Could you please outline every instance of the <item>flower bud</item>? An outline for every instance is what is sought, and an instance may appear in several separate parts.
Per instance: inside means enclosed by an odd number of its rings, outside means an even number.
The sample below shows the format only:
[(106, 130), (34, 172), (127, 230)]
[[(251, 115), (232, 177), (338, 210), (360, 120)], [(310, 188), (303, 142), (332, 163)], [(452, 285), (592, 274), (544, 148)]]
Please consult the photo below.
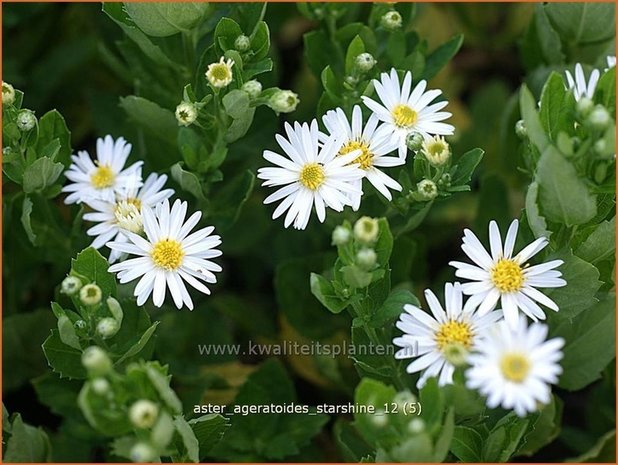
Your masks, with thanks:
[(527, 137), (527, 129), (523, 120), (519, 119), (521, 120), (518, 120), (515, 126), (515, 132), (518, 137), (524, 141)]
[(601, 105), (596, 105), (589, 114), (587, 118), (587, 123), (595, 130), (602, 131), (606, 129), (611, 122), (611, 117), (608, 111)]
[(130, 457), (133, 462), (139, 463), (148, 462), (152, 462), (156, 457), (156, 453), (154, 449), (150, 445), (143, 442), (139, 442), (132, 447), (130, 453)]
[(105, 317), (100, 320), (97, 324), (96, 330), (99, 335), (104, 339), (112, 337), (117, 333), (120, 328), (120, 326), (117, 320), (113, 318), (109, 317)]
[(114, 319), (120, 323), (123, 319), (123, 311), (121, 306), (119, 302), (114, 298), (110, 296), (106, 301), (108, 308)]
[(2, 105), (11, 105), (14, 103), (15, 99), (15, 92), (14, 88), (11, 84), (4, 82), (2, 82)]
[(418, 434), (424, 431), (425, 429), (425, 425), (424, 421), (420, 418), (413, 418), (408, 424), (408, 431), (412, 434)]
[(145, 429), (153, 426), (157, 418), (159, 412), (159, 408), (156, 404), (149, 400), (141, 399), (132, 404), (129, 411), (129, 417), (131, 422), (135, 427)]
[(576, 111), (578, 116), (582, 119), (588, 116), (594, 107), (594, 102), (589, 98), (585, 97), (581, 97), (579, 101), (576, 102)]
[(179, 125), (185, 126), (185, 127), (190, 125), (196, 121), (198, 114), (197, 109), (195, 105), (189, 102), (181, 102), (176, 108), (175, 115)]
[(255, 80), (251, 80), (246, 82), (242, 85), (241, 89), (247, 93), (251, 99), (257, 98), (262, 91), (262, 85), (259, 81)]
[(388, 414), (385, 413), (383, 409), (379, 409), (375, 411), (375, 413), (370, 417), (371, 421), (375, 426), (380, 428), (385, 426), (388, 422)]
[(220, 89), (228, 86), (233, 81), (233, 75), (232, 68), (235, 62), (231, 59), (226, 60), (222, 56), (219, 62), (209, 64), (206, 73), (206, 77), (209, 83), (213, 88)]
[(601, 184), (605, 179), (607, 175), (607, 164), (602, 162), (596, 166), (594, 176), (594, 180), (599, 184)]
[(440, 180), (446, 188), (450, 187), (452, 178), (453, 177), (449, 174), (451, 173), (445, 173), (441, 176)]
[(397, 11), (393, 10), (384, 14), (381, 19), (381, 24), (383, 28), (389, 31), (394, 31), (400, 29), (402, 26), (402, 15)]
[(251, 43), (249, 37), (243, 34), (240, 34), (236, 39), (234, 43), (234, 47), (237, 51), (242, 52), (247, 51), (250, 47)]
[(99, 304), (102, 298), (102, 294), (101, 290), (99, 286), (93, 283), (94, 284), (87, 284), (81, 288), (79, 294), (81, 302), (85, 305), (92, 306)]
[(434, 136), (424, 141), (422, 145), (421, 151), (430, 164), (434, 166), (441, 166), (445, 164), (449, 161), (451, 153), (449, 145), (442, 136)]
[(287, 113), (291, 112), (295, 110), (299, 102), (298, 95), (290, 90), (278, 90), (270, 99), (268, 104), (271, 109), (278, 113)]
[(605, 155), (607, 148), (607, 142), (603, 139), (599, 139), (594, 143), (593, 148), (594, 152), (598, 155), (601, 156)]
[(112, 367), (112, 363), (106, 352), (98, 346), (91, 346), (84, 350), (81, 357), (82, 365), (91, 373), (97, 375), (103, 375), (109, 372)]
[(91, 385), (92, 390), (97, 394), (102, 396), (108, 393), (110, 388), (109, 382), (106, 379), (102, 378), (96, 378), (92, 380)]
[(37, 119), (32, 111), (27, 109), (23, 109), (17, 114), (16, 123), (18, 127), (21, 131), (26, 132), (32, 130), (35, 126), (37, 122)]
[(82, 287), (82, 283), (80, 279), (74, 276), (68, 276), (62, 281), (61, 288), (61, 292), (65, 294), (70, 296), (76, 294)]
[(83, 330), (86, 329), (87, 325), (86, 321), (82, 319), (78, 319), (80, 320), (75, 321), (74, 325), (75, 329), (79, 330)]
[(357, 220), (353, 229), (355, 239), (360, 242), (370, 244), (376, 241), (379, 233), (379, 227), (378, 220), (376, 219), (364, 216)]
[(334, 230), (332, 234), (332, 245), (338, 246), (346, 244), (350, 239), (351, 235), (351, 231), (347, 228), (343, 226), (337, 226)]
[(406, 140), (406, 144), (408, 148), (412, 151), (416, 151), (420, 150), (423, 144), (424, 140), (421, 134), (415, 132), (411, 132), (407, 135)]
[(357, 265), (362, 269), (368, 271), (374, 268), (376, 264), (377, 258), (377, 254), (373, 249), (369, 248), (363, 248), (357, 252), (355, 259)]
[(358, 69), (362, 72), (367, 72), (371, 70), (377, 63), (374, 57), (369, 53), (365, 52), (358, 55), (355, 60), (355, 63)]
[(422, 200), (432, 200), (436, 198), (438, 194), (437, 186), (434, 182), (430, 180), (424, 179), (417, 184), (417, 191), (419, 195)]

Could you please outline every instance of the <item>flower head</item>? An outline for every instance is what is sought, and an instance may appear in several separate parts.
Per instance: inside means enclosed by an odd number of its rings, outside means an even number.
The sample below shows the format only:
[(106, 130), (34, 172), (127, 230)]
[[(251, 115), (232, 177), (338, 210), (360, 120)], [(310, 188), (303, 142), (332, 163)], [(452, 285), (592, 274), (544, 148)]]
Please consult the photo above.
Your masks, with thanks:
[(253, 99), (259, 96), (262, 91), (262, 85), (259, 81), (255, 80), (249, 80), (242, 85), (241, 89), (249, 95), (249, 97)]
[(21, 109), (17, 115), (16, 122), (17, 126), (21, 131), (26, 132), (32, 130), (36, 126), (37, 120), (36, 115), (35, 117), (34, 112), (28, 109)]
[(277, 191), (266, 198), (263, 203), (267, 204), (281, 200), (273, 215), (273, 220), (287, 212), (284, 222), (285, 228), (292, 224), (297, 229), (305, 229), (314, 206), (320, 223), (326, 219), (326, 206), (336, 211), (342, 211), (345, 205), (351, 205), (350, 195), (360, 195), (359, 181), (364, 175), (358, 164), (350, 164), (362, 153), (357, 150), (342, 156), (337, 156), (343, 143), (334, 137), (329, 138), (320, 147), (317, 121), (313, 120), (311, 125), (295, 123), (294, 127), (285, 123), (286, 138), (278, 134), (275, 138), (286, 156), (267, 150), (263, 154), (264, 158), (277, 166), (260, 168), (258, 172), (258, 178), (264, 180), (263, 186), (279, 187)]
[(427, 201), (435, 199), (438, 195), (438, 190), (436, 184), (432, 180), (424, 179), (417, 184), (417, 189), (419, 198)]
[(14, 88), (11, 84), (4, 82), (2, 82), (2, 105), (11, 105), (14, 103), (15, 99), (15, 92)]
[(366, 72), (371, 70), (377, 63), (375, 59), (372, 54), (365, 52), (358, 55), (355, 59), (355, 63), (358, 69), (362, 72)]
[(275, 93), (272, 96), (269, 100), (268, 105), (273, 110), (278, 113), (287, 113), (291, 112), (295, 110), (300, 101), (297, 94), (289, 90), (280, 90)]
[(424, 140), (421, 149), (422, 153), (432, 166), (441, 166), (448, 162), (451, 154), (450, 147), (443, 137), (439, 136), (435, 136)]
[(74, 276), (68, 276), (61, 282), (61, 292), (69, 296), (74, 295), (80, 290), (83, 285), (80, 279)]
[(190, 125), (196, 121), (198, 114), (197, 109), (195, 105), (189, 102), (181, 102), (176, 108), (175, 115), (179, 125), (185, 126), (185, 127)]
[(525, 317), (520, 316), (514, 329), (504, 320), (489, 329), (477, 345), (476, 352), (467, 359), (472, 366), (465, 372), (467, 388), (477, 389), (487, 397), (487, 404), (491, 409), (500, 406), (506, 409), (513, 409), (517, 415), (523, 416), (538, 409), (538, 404), (548, 404), (551, 399), (550, 384), (556, 384), (562, 371), (558, 362), (563, 356), (561, 349), (565, 343), (561, 337), (547, 340), (548, 326), (538, 323), (534, 323), (528, 327)]
[(357, 241), (367, 244), (372, 244), (377, 240), (379, 233), (379, 224), (378, 219), (369, 217), (367, 216), (363, 216), (356, 221), (353, 228), (354, 236)]
[(586, 82), (585, 76), (581, 64), (577, 63), (575, 67), (575, 79), (567, 69), (565, 72), (567, 79), (568, 89), (573, 91), (576, 101), (583, 97), (591, 99), (593, 98), (599, 78), (600, 74), (599, 70), (595, 69), (591, 72), (588, 82)]
[(73, 162), (64, 175), (73, 182), (65, 186), (61, 191), (70, 193), (64, 201), (68, 204), (99, 200), (114, 202), (117, 195), (125, 196), (127, 191), (138, 188), (142, 185), (141, 178), (141, 169), (142, 161), (137, 162), (124, 170), (124, 166), (131, 150), (131, 146), (122, 137), (114, 141), (110, 135), (97, 139), (97, 158), (94, 162), (86, 151), (81, 151), (71, 157)]
[(363, 102), (391, 129), (393, 137), (397, 140), (400, 158), (405, 158), (407, 150), (406, 137), (411, 132), (417, 132), (426, 138), (432, 135), (452, 135), (454, 131), (454, 126), (441, 122), (450, 117), (452, 113), (439, 111), (449, 103), (444, 101), (428, 105), (441, 94), (442, 90), (430, 90), (425, 92), (427, 84), (425, 80), (420, 81), (412, 90), (412, 74), (408, 71), (405, 76), (401, 88), (397, 71), (393, 68), (389, 74), (382, 72), (380, 80), (373, 80), (381, 104), (366, 96), (362, 97)]
[(99, 286), (93, 283), (84, 286), (80, 288), (79, 295), (81, 303), (85, 305), (92, 306), (99, 304), (102, 298), (102, 292)]
[(159, 411), (158, 405), (151, 401), (146, 399), (140, 399), (132, 404), (129, 411), (129, 417), (132, 424), (138, 428), (149, 428), (153, 426), (157, 418)]
[(228, 86), (233, 81), (233, 75), (232, 68), (235, 62), (231, 59), (226, 59), (222, 56), (219, 62), (209, 64), (206, 73), (206, 77), (209, 83), (213, 88), (220, 89)]
[[(400, 192), (402, 188), (399, 183), (384, 173), (380, 168), (399, 166), (406, 162), (397, 156), (387, 156), (397, 148), (396, 143), (391, 136), (393, 132), (384, 125), (378, 127), (379, 119), (373, 114), (363, 127), (362, 109), (358, 105), (353, 108), (351, 123), (341, 108), (329, 111), (323, 116), (323, 121), (330, 136), (344, 139), (337, 156), (342, 156), (354, 151), (360, 151), (360, 155), (350, 162), (357, 164), (364, 172), (364, 176), (387, 200), (393, 200), (389, 188)], [(361, 202), (361, 194), (356, 194), (351, 197), (353, 210), (358, 210)], [(359, 193), (362, 189), (362, 179), (356, 182)], [(326, 135), (321, 137), (326, 140)]]
[(210, 234), (215, 230), (212, 226), (190, 233), (202, 216), (201, 212), (196, 212), (185, 221), (188, 203), (176, 200), (171, 208), (167, 198), (153, 209), (146, 205), (142, 206), (142, 217), (146, 239), (132, 232), (125, 232), (128, 242), (116, 241), (106, 243), (110, 249), (138, 256), (113, 265), (109, 268), (110, 272), (118, 273), (117, 277), (122, 284), (140, 278), (134, 290), (138, 305), (143, 305), (152, 293), (154, 306), (160, 307), (164, 303), (167, 288), (169, 288), (174, 303), (179, 310), (184, 304), (192, 311), (193, 303), (184, 282), (207, 295), (211, 292), (203, 283), (216, 283), (216, 277), (214, 273), (222, 271), (222, 267), (210, 260), (223, 254), (215, 248), (221, 244), (220, 236)]
[(479, 306), (479, 313), (483, 314), (495, 308), (499, 299), (506, 321), (514, 328), (518, 325), (518, 308), (535, 321), (545, 319), (545, 314), (537, 302), (555, 311), (560, 310), (554, 301), (536, 289), (566, 286), (566, 281), (561, 278), (561, 273), (554, 269), (562, 264), (563, 260), (554, 260), (529, 267), (527, 261), (548, 245), (548, 240), (544, 237), (539, 238), (524, 248), (517, 255), (513, 254), (518, 228), (518, 221), (514, 220), (510, 225), (503, 245), (498, 225), (495, 221), (490, 221), (489, 228), (490, 255), (486, 250), (474, 233), (467, 229), (464, 232), (462, 250), (475, 264), (453, 261), (449, 264), (457, 269), (456, 276), (474, 281), (462, 285), (464, 293), (471, 296), (466, 305)]
[(425, 296), (432, 315), (411, 304), (405, 304), (396, 327), (405, 332), (403, 336), (394, 338), (392, 343), (401, 348), (394, 356), (398, 359), (416, 358), (407, 368), (408, 373), (422, 372), (416, 386), (420, 389), (430, 377), (438, 377), (438, 384), (442, 386), (453, 382), (452, 378), (455, 368), (453, 353), (463, 354), (465, 359), (468, 353), (474, 349), (482, 332), (501, 318), (502, 314), (499, 310), (480, 316), (475, 309), (462, 310), (463, 297), (460, 283), (446, 283), (445, 288), (445, 307), (442, 306), (433, 291), (425, 290)]
[(243, 34), (241, 34), (235, 39), (234, 44), (234, 48), (238, 51), (242, 52), (246, 51), (250, 48), (251, 44), (251, 41), (249, 37)]
[(395, 10), (391, 10), (384, 14), (381, 19), (381, 26), (390, 31), (394, 31), (402, 27), (402, 17), (400, 13)]
[[(99, 200), (85, 201), (95, 211), (84, 214), (84, 220), (99, 223), (87, 230), (87, 234), (95, 237), (91, 246), (98, 249), (108, 242), (113, 240), (123, 242), (127, 241), (124, 231), (139, 234), (143, 232), (142, 206), (152, 207), (164, 200), (169, 198), (174, 194), (174, 189), (163, 189), (167, 179), (166, 175), (158, 175), (152, 172), (146, 180), (141, 188), (130, 188), (122, 195), (118, 195), (113, 202)], [(109, 259), (110, 263), (116, 262), (123, 253), (112, 250)]]

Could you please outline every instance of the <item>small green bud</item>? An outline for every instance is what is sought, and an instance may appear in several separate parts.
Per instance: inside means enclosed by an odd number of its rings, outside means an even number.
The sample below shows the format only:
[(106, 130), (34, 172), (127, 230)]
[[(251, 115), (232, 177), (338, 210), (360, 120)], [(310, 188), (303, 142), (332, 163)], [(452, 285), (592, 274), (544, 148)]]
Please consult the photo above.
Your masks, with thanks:
[(576, 109), (578, 116), (582, 119), (586, 118), (590, 113), (594, 107), (594, 102), (589, 98), (585, 97), (581, 97), (579, 101), (576, 102)]
[(113, 318), (109, 317), (105, 317), (100, 320), (97, 324), (96, 330), (99, 335), (104, 339), (112, 337), (117, 333), (120, 328), (120, 326), (117, 320)]
[(159, 411), (159, 407), (153, 402), (142, 398), (131, 405), (129, 413), (129, 418), (131, 422), (135, 427), (143, 429), (149, 428), (153, 426), (157, 418)]
[(4, 82), (2, 82), (2, 105), (11, 105), (14, 103), (15, 99), (15, 92), (14, 88), (11, 84)]
[(99, 286), (93, 283), (94, 284), (88, 284), (82, 287), (79, 292), (80, 300), (83, 304), (88, 306), (92, 306), (96, 305), (100, 303), (102, 298), (102, 294), (101, 290)]
[(594, 143), (593, 148), (593, 149), (596, 154), (601, 156), (605, 155), (607, 148), (607, 142), (603, 139), (599, 139)]
[(185, 126), (185, 127), (190, 125), (196, 121), (198, 114), (197, 109), (195, 105), (189, 102), (182, 102), (176, 107), (175, 114), (176, 118), (178, 122), (178, 125)]
[(130, 457), (133, 462), (139, 463), (148, 462), (152, 462), (156, 457), (156, 453), (154, 449), (150, 445), (143, 442), (139, 442), (132, 447), (130, 453)]
[(374, 268), (376, 264), (377, 260), (377, 254), (373, 249), (369, 248), (363, 248), (357, 252), (355, 259), (357, 265), (362, 269), (368, 271)]
[(123, 311), (121, 306), (119, 302), (114, 298), (110, 296), (106, 301), (109, 310), (115, 320), (119, 323), (121, 323), (123, 319)]
[(423, 145), (424, 139), (422, 135), (418, 133), (414, 132), (410, 132), (406, 138), (406, 144), (409, 150), (416, 152), (421, 149), (422, 145)]
[(430, 180), (424, 179), (417, 184), (417, 191), (419, 195), (422, 200), (432, 200), (436, 198), (438, 194), (437, 186), (434, 182)]
[(343, 226), (337, 226), (334, 230), (332, 234), (332, 245), (337, 246), (346, 244), (350, 240), (351, 236), (351, 231), (347, 228)]
[(249, 95), (249, 97), (253, 99), (258, 97), (262, 91), (262, 85), (259, 81), (255, 80), (249, 80), (242, 85), (241, 89)]
[(270, 99), (268, 105), (273, 110), (278, 113), (288, 113), (294, 111), (300, 101), (297, 94), (289, 90), (278, 90)]
[(424, 431), (425, 429), (425, 425), (424, 421), (420, 418), (413, 418), (408, 424), (408, 431), (412, 434), (418, 434)]
[(376, 219), (364, 216), (359, 219), (355, 222), (353, 230), (355, 239), (362, 243), (370, 244), (376, 241), (379, 233), (379, 227), (378, 220)]
[(355, 63), (357, 68), (362, 72), (367, 72), (371, 70), (377, 63), (374, 57), (369, 53), (365, 52), (358, 55), (355, 59)]
[(61, 288), (61, 292), (67, 295), (71, 296), (77, 293), (82, 287), (82, 283), (80, 279), (74, 276), (68, 276), (62, 281)]
[(611, 117), (608, 111), (601, 105), (596, 105), (592, 111), (591, 111), (586, 120), (589, 126), (595, 130), (602, 131), (606, 129), (611, 122)]
[(18, 127), (21, 131), (26, 132), (32, 130), (35, 126), (37, 122), (37, 119), (32, 111), (27, 109), (24, 109), (19, 111), (17, 115), (16, 123)]
[(86, 321), (82, 319), (78, 319), (80, 320), (75, 321), (74, 325), (75, 329), (79, 330), (83, 330), (86, 329), (87, 325)]
[(81, 357), (82, 365), (91, 373), (97, 375), (103, 375), (109, 372), (112, 367), (112, 363), (106, 352), (98, 346), (91, 346), (84, 350)]
[(371, 418), (371, 422), (377, 427), (381, 428), (387, 425), (388, 421), (388, 414), (386, 414), (384, 410), (380, 409), (377, 409), (374, 414), (369, 418)]
[(102, 378), (96, 378), (92, 380), (91, 385), (93, 391), (97, 394), (102, 396), (108, 393), (110, 388), (109, 382), (106, 379)]
[(243, 34), (240, 34), (236, 39), (234, 43), (234, 47), (237, 51), (242, 52), (247, 51), (250, 47), (251, 45), (250, 38)]
[(394, 31), (400, 29), (402, 26), (402, 15), (397, 11), (393, 10), (384, 14), (381, 19), (381, 24), (383, 28), (389, 31)]
[(527, 129), (523, 120), (519, 119), (521, 120), (518, 120), (515, 126), (515, 130), (516, 134), (519, 138), (523, 140), (527, 139)]

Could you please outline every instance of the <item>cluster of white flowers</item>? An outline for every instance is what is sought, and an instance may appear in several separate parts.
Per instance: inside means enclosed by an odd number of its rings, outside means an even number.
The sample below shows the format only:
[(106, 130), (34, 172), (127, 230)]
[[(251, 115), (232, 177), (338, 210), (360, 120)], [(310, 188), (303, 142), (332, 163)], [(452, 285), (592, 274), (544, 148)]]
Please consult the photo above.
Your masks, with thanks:
[[(574, 77), (569, 70), (565, 71), (568, 87), (568, 89), (572, 90), (576, 101), (578, 101), (583, 98), (592, 99), (601, 74), (598, 69), (593, 69), (587, 81), (583, 69), (580, 63), (576, 63)], [(606, 56), (607, 66), (604, 71), (616, 66), (616, 56)]]
[[(210, 260), (222, 254), (217, 248), (221, 243), (220, 237), (212, 234), (214, 227), (208, 227), (191, 232), (201, 218), (201, 212), (194, 213), (185, 221), (187, 213), (187, 203), (177, 199), (171, 206), (169, 200), (175, 191), (171, 189), (163, 189), (168, 176), (152, 173), (142, 182), (142, 162), (137, 162), (125, 169), (125, 165), (131, 151), (131, 145), (122, 138), (115, 140), (109, 135), (97, 141), (96, 160), (92, 160), (88, 152), (82, 151), (72, 157), (73, 162), (64, 175), (72, 182), (62, 189), (69, 194), (65, 200), (66, 204), (85, 203), (91, 211), (84, 214), (84, 220), (98, 223), (87, 231), (88, 235), (96, 237), (91, 245), (98, 249), (105, 245), (110, 249), (110, 263), (122, 260), (111, 266), (109, 271), (118, 273), (119, 282), (126, 283), (140, 278), (134, 290), (138, 305), (143, 305), (152, 293), (154, 304), (159, 307), (163, 304), (168, 287), (175, 305), (180, 309), (184, 305), (193, 310), (193, 303), (184, 282), (207, 295), (211, 292), (204, 283), (216, 283), (215, 273), (223, 269)], [(136, 258), (126, 259), (128, 253)]]
[(383, 168), (395, 167), (405, 163), (408, 149), (406, 143), (407, 137), (415, 132), (427, 141), (433, 136), (453, 135), (454, 127), (441, 121), (451, 117), (450, 113), (441, 111), (449, 102), (430, 103), (441, 94), (440, 90), (426, 90), (426, 81), (420, 81), (412, 90), (412, 74), (407, 72), (401, 85), (396, 69), (392, 69), (390, 73), (382, 73), (380, 80), (373, 81), (380, 103), (363, 95), (363, 102), (373, 112), (364, 124), (361, 106), (354, 106), (350, 121), (342, 108), (338, 108), (327, 112), (322, 119), (327, 132), (320, 132), (316, 118), (310, 123), (285, 124), (286, 137), (277, 134), (276, 139), (285, 156), (266, 149), (264, 159), (278, 166), (258, 169), (258, 178), (264, 180), (263, 186), (278, 187), (277, 191), (266, 198), (264, 204), (280, 201), (273, 214), (273, 220), (287, 212), (284, 222), (285, 227), (292, 225), (297, 229), (305, 229), (314, 208), (320, 222), (325, 221), (326, 207), (341, 212), (346, 205), (358, 210), (363, 195), (362, 179), (366, 178), (387, 200), (393, 199), (390, 190), (401, 191), (402, 185), (383, 172)]
[[(454, 261), (449, 264), (456, 268), (456, 277), (470, 280), (466, 283), (447, 283), (445, 287), (444, 309), (432, 291), (425, 290), (426, 301), (433, 317), (415, 305), (406, 305), (396, 326), (405, 333), (392, 342), (401, 349), (394, 356), (399, 359), (416, 358), (407, 368), (408, 373), (422, 372), (417, 384), (420, 389), (430, 377), (437, 377), (440, 386), (452, 384), (455, 368), (468, 365), (465, 375), (467, 387), (478, 390), (487, 397), (487, 405), (492, 408), (500, 405), (522, 416), (537, 409), (539, 404), (550, 403), (550, 384), (555, 384), (561, 371), (558, 361), (562, 358), (563, 338), (546, 340), (548, 327), (536, 321), (547, 318), (539, 303), (554, 311), (560, 311), (556, 303), (536, 288), (562, 287), (567, 283), (556, 268), (562, 264), (562, 260), (554, 260), (532, 266), (528, 266), (528, 260), (548, 245), (547, 238), (541, 237), (525, 247), (518, 254), (513, 253), (518, 231), (518, 220), (513, 220), (503, 241), (497, 224), (493, 221), (489, 225), (489, 252), (471, 230), (464, 230), (462, 250), (472, 260), (472, 264)], [(535, 322), (528, 327), (526, 316)], [(499, 300), (501, 309), (495, 310)], [(469, 296), (464, 303), (464, 295)]]

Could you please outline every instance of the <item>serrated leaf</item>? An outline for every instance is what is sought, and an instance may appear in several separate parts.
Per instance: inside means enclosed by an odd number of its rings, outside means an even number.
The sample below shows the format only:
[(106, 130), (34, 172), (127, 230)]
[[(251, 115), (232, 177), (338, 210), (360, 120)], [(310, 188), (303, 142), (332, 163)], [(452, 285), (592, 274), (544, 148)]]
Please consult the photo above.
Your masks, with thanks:
[(228, 419), (219, 414), (207, 414), (188, 421), (199, 443), (199, 456), (200, 460), (204, 459), (212, 448), (220, 441), (229, 425)]
[(615, 217), (608, 221), (604, 221), (596, 226), (596, 228), (576, 250), (575, 254), (584, 260), (593, 264), (614, 256), (616, 248), (616, 228)]
[(47, 157), (43, 157), (36, 160), (30, 165), (26, 167), (23, 176), (23, 189), (25, 193), (41, 192), (55, 183), (63, 171), (64, 167), (61, 163), (55, 162)]
[(114, 295), (116, 291), (116, 281), (114, 275), (108, 272), (109, 264), (107, 260), (94, 248), (88, 247), (78, 254), (76, 258), (72, 259), (71, 266), (72, 271), (88, 279), (99, 286), (104, 296)]
[(86, 372), (81, 362), (81, 358), (82, 352), (63, 343), (60, 338), (57, 330), (51, 330), (51, 335), (44, 341), (42, 348), (50, 367), (63, 378), (67, 378), (84, 379), (86, 376)]
[(177, 435), (176, 443), (179, 451), (181, 451), (180, 458), (185, 459), (185, 458), (194, 463), (199, 462), (199, 442), (189, 424), (182, 415), (177, 415), (173, 420)]
[(472, 428), (464, 426), (456, 426), (454, 432), (453, 439), (450, 446), (450, 450), (457, 458), (463, 462), (480, 462), (482, 458), (483, 438), (477, 431)]
[(47, 434), (40, 428), (36, 428), (23, 422), (21, 415), (16, 414), (12, 420), (11, 425), (11, 434), (6, 443), (6, 449), (3, 455), (3, 461), (7, 463), (37, 463), (46, 462), (51, 459), (51, 445)]
[(332, 283), (321, 275), (315, 273), (311, 273), (310, 278), (310, 285), (312, 294), (332, 313), (339, 313), (348, 306), (348, 302), (340, 298), (336, 293)]
[(176, 163), (171, 168), (171, 176), (181, 187), (185, 191), (189, 192), (199, 200), (205, 200), (205, 198), (199, 178), (193, 173), (183, 169), (181, 163)]

